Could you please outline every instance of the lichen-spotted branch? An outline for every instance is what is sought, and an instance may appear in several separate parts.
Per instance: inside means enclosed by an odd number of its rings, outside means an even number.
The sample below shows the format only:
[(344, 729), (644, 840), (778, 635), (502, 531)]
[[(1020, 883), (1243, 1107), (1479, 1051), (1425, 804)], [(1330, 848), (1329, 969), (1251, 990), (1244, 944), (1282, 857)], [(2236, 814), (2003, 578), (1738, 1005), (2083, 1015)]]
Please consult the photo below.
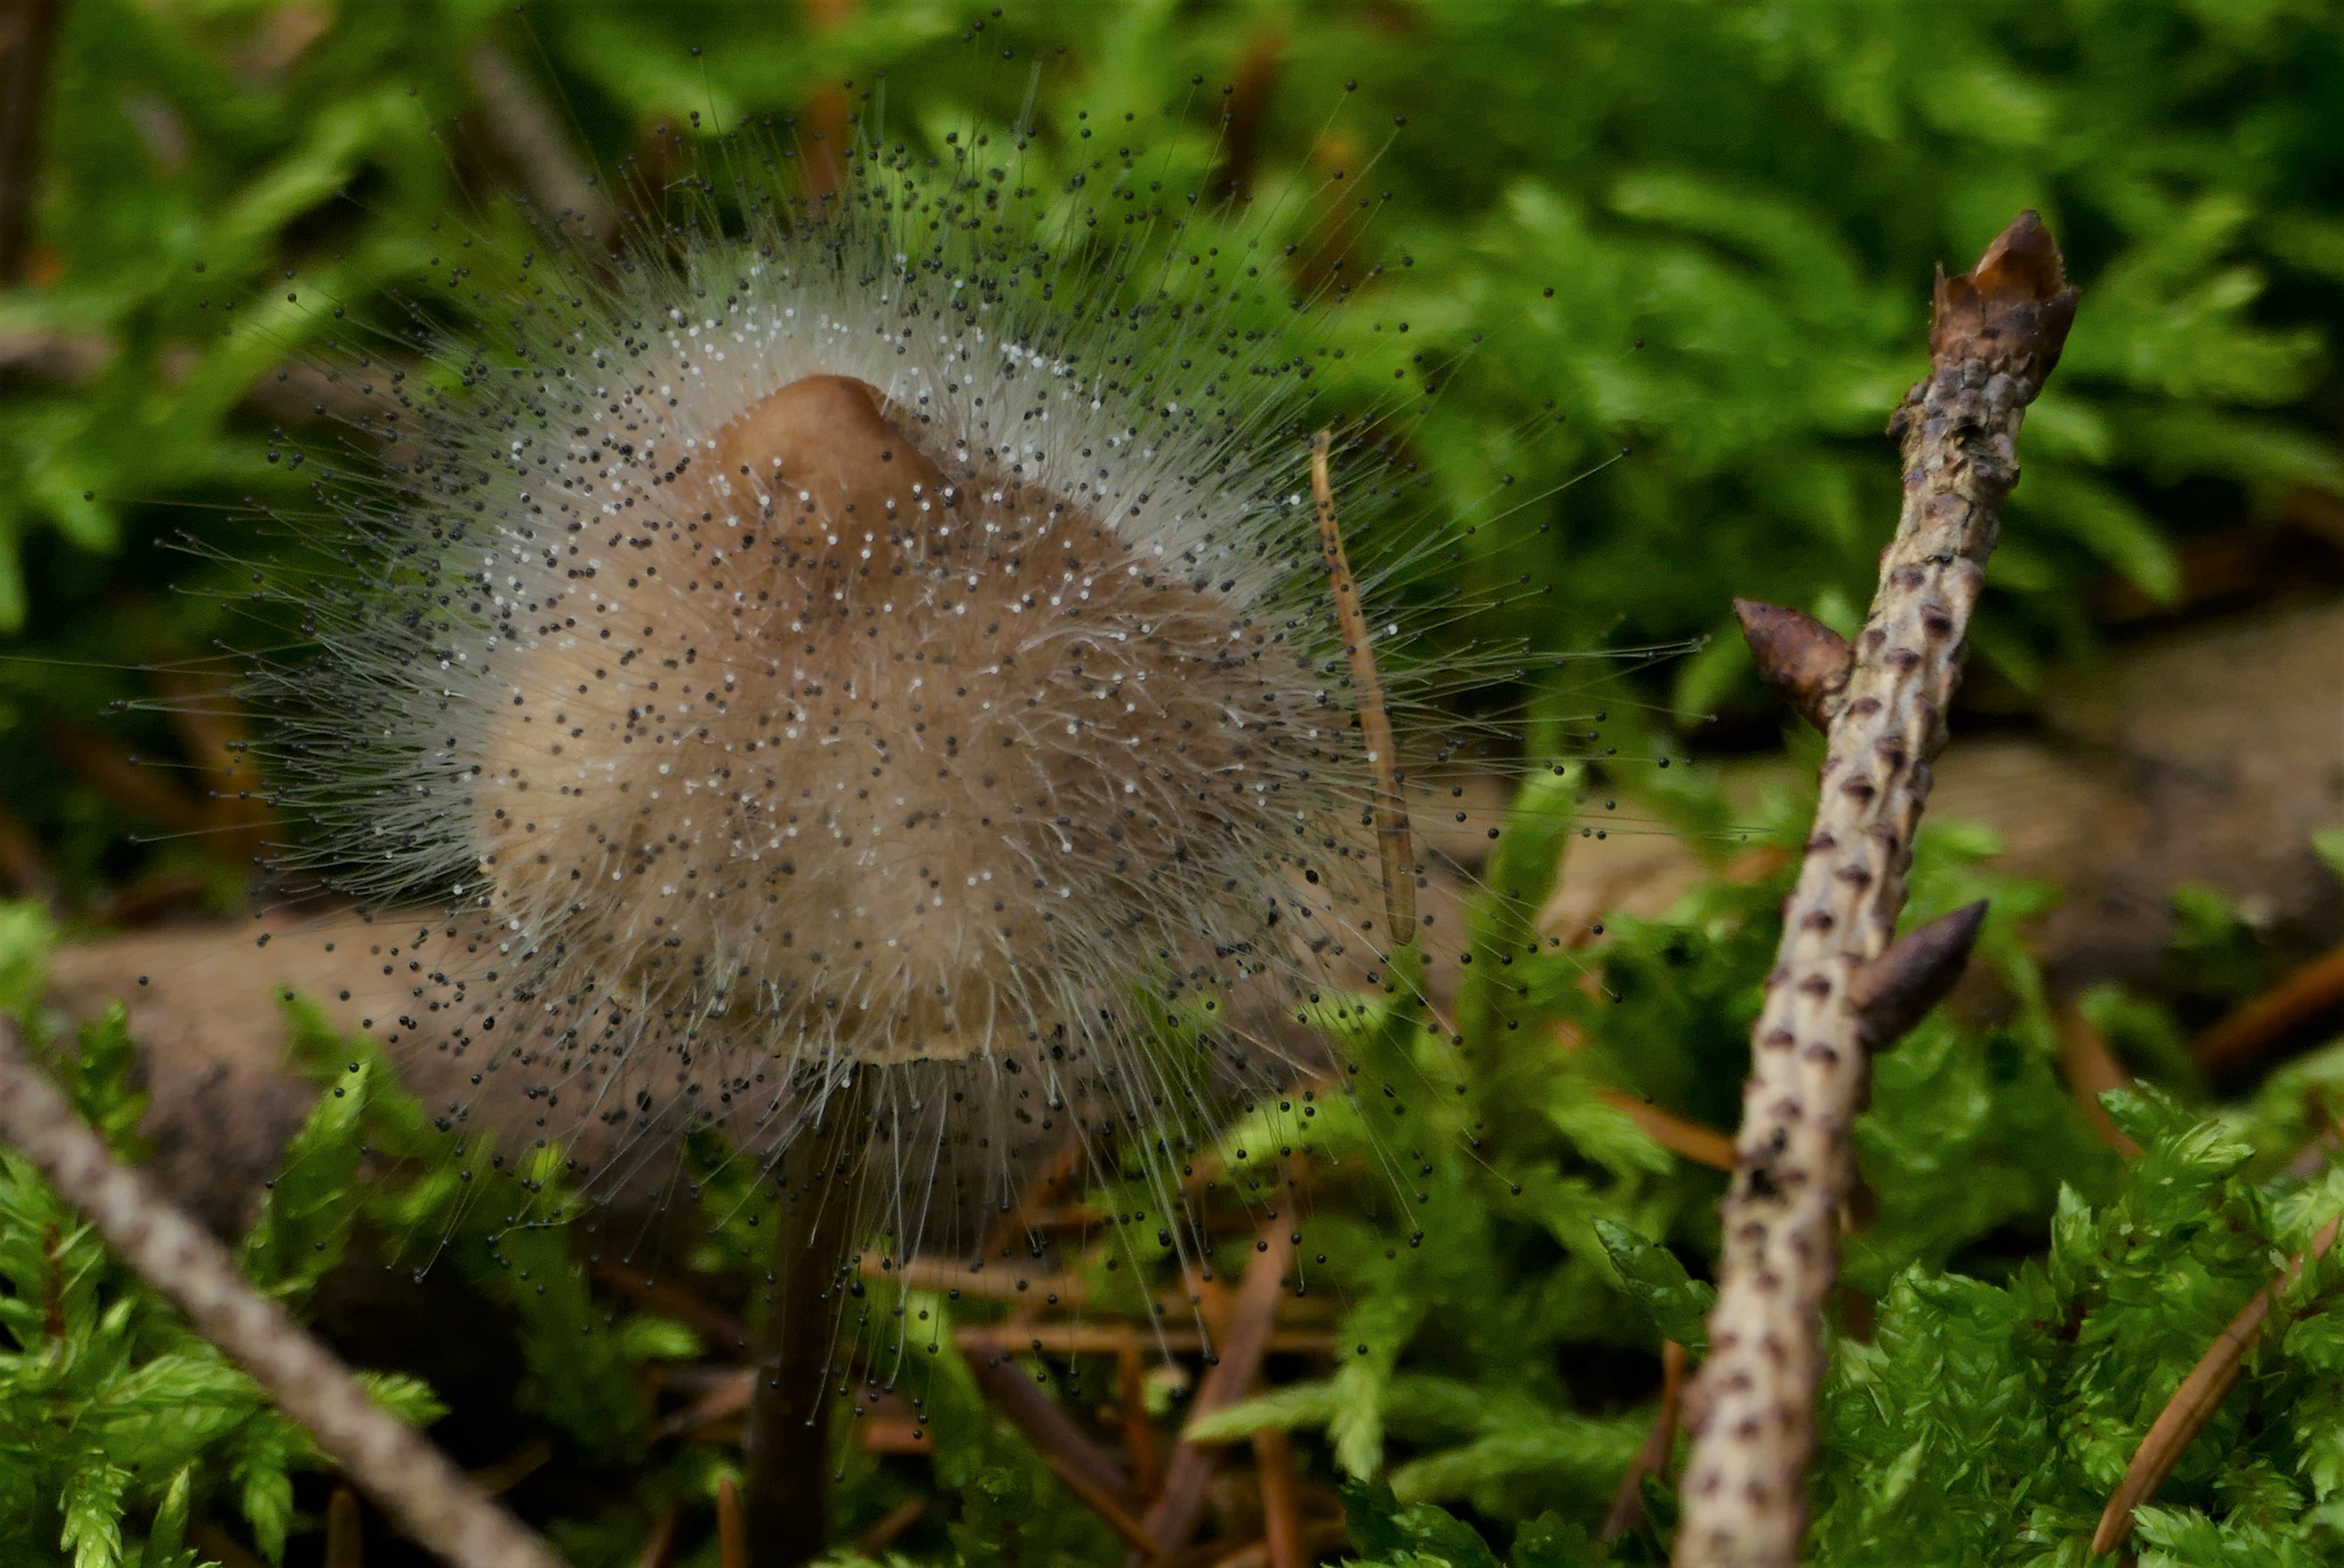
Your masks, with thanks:
[[(1904, 501), (1896, 535), (1881, 558), (1880, 586), (1844, 685), (1820, 693), (1828, 745), (1816, 814), (1754, 1034), (1733, 1181), (1722, 1207), (1723, 1246), (1709, 1357), (1691, 1406), (1698, 1416), (1674, 1559), (1681, 1568), (1790, 1568), (1805, 1523), (1804, 1472), (1815, 1444), (1814, 1401), (1824, 1366), (1823, 1307), (1837, 1276), (1837, 1220), (1851, 1181), (1850, 1127), (1865, 1101), (1869, 1051), (1884, 1044), (1883, 1020), (1911, 1020), (1915, 989), (1948, 979), (1946, 963), (1889, 952), (1916, 829), (1964, 654), (1965, 632), (1998, 532), (1998, 509), (2019, 477), (2015, 443), (2025, 412), (2057, 360), (2076, 303), (2052, 237), (2030, 210), (1995, 240), (1970, 274), (1936, 283), (1929, 375), (1911, 390), (1889, 426), (1903, 448)], [(1957, 932), (1915, 932), (1935, 954)]]
[(383, 1507), (410, 1536), (456, 1568), (561, 1568), (558, 1562), (522, 1525), (467, 1479), (426, 1439), (374, 1402), (336, 1356), (242, 1278), (224, 1247), (136, 1171), (119, 1162), (35, 1064), (13, 1021), (0, 1017), (0, 1140), (18, 1150), (66, 1200), (87, 1217), (122, 1261), (185, 1313), (192, 1328), (244, 1368), (359, 1487)]

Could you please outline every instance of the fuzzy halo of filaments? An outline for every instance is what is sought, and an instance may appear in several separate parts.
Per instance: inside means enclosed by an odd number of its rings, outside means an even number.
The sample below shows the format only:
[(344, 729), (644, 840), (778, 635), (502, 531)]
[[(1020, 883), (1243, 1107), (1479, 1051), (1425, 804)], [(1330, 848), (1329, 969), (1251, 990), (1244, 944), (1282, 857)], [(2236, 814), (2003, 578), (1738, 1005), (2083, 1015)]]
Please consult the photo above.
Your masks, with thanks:
[[(729, 193), (704, 182), (690, 218), (641, 233), (618, 258), (552, 233), (411, 377), (364, 356), (337, 370), (375, 397), (379, 472), (320, 479), (339, 534), (309, 553), (341, 563), (293, 584), (319, 657), (255, 677), (280, 809), (308, 831), (279, 862), (410, 924), (390, 956), (415, 981), (385, 1040), (525, 1077), (547, 1131), (608, 1161), (680, 1118), (771, 1151), (858, 1073), (901, 1169), (889, 1229), (916, 1231), (920, 1188), (993, 1203), (935, 1151), (974, 1144), (985, 1162), (1069, 1133), (1193, 1141), (1211, 1104), (1308, 1071), (1321, 1050), (1298, 1022), (1329, 994), (1409, 984), (1383, 914), (1370, 816), (1376, 769), (1360, 739), (1309, 495), (1310, 380), (1325, 316), (1274, 297), (1253, 240), (1189, 235), (1189, 218), (1118, 206), (1140, 177), (1035, 201), (1010, 166), (930, 163), (863, 148), (839, 196), (809, 205), (741, 156)], [(1392, 692), (1402, 722), (1484, 674), (1451, 660)], [(1359, 441), (1338, 458), (1349, 505), (1392, 486)]]

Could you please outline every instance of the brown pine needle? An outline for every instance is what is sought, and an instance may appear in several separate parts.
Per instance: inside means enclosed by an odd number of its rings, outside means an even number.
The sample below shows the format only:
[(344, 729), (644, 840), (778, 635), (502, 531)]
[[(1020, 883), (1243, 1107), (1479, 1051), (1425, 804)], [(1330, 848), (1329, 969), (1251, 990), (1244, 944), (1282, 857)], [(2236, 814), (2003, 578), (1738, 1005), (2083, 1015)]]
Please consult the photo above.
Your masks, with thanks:
[(647, 1542), (636, 1568), (672, 1568), (681, 1511), (678, 1504), (672, 1503), (662, 1512)]
[(1309, 1559), (1304, 1531), (1299, 1494), (1289, 1434), (1280, 1427), (1258, 1428), (1251, 1436), (1263, 1511), (1265, 1536), (1270, 1568), (1304, 1568)]
[(2344, 947), (2339, 947), (2288, 976), (2284, 980), (2211, 1026), (2190, 1045), (2191, 1056), (2198, 1068), (2217, 1078), (2252, 1062), (2294, 1030), (2344, 1004)]
[[(1190, 1413), (1191, 1422), (1234, 1405), (1246, 1396), (1261, 1367), (1279, 1302), (1289, 1294), (1283, 1278), (1294, 1258), (1289, 1221), (1268, 1221), (1262, 1228), (1258, 1252), (1248, 1264), (1228, 1311), (1225, 1327), (1214, 1334), (1218, 1358), (1198, 1383)], [(1158, 1549), (1170, 1553), (1187, 1545), (1201, 1521), (1217, 1454), (1215, 1447), (1183, 1438), (1174, 1448), (1162, 1490), (1144, 1522)]]
[(1375, 774), (1373, 812), (1386, 904), (1389, 957), (1415, 941), (1417, 924), (1412, 837), (1399, 771), (1393, 731), (1371, 645), (1371, 632), (1347, 560), (1335, 511), (1329, 465), (1330, 432), (1321, 429), (1314, 439), (1311, 462), (1312, 483), (1324, 558), (1339, 623), (1343, 635), (1359, 721)]
[(1141, 1558), (1152, 1561), (1163, 1555), (1162, 1548), (1152, 1539), (1142, 1522), (1133, 1517), (1114, 1495), (1097, 1486), (1094, 1481), (1049, 1449), (1036, 1449), (1047, 1468), (1078, 1500), (1102, 1519), (1132, 1551)]
[(749, 1568), (750, 1561), (744, 1517), (735, 1480), (727, 1475), (720, 1481), (716, 1499), (720, 1568)]
[(2142, 1149), (2118, 1128), (2097, 1097), (2106, 1091), (2129, 1087), (2133, 1081), (2115, 1058), (2105, 1040), (2082, 1012), (2071, 1006), (2062, 1010), (2058, 1030), (2061, 1069), (2070, 1090), (2095, 1131), (2104, 1142), (2127, 1159), (2139, 1158)]
[(854, 1548), (854, 1555), (866, 1559), (876, 1559), (926, 1513), (930, 1502), (925, 1496), (914, 1496), (891, 1509), (857, 1538)]
[(329, 1501), (326, 1519), (324, 1568), (364, 1568), (362, 1522), (358, 1497), (347, 1486), (337, 1487)]
[(1732, 1140), (1724, 1134), (1692, 1122), (1623, 1091), (1603, 1091), (1601, 1098), (1627, 1114), (1648, 1137), (1682, 1159), (1717, 1170), (1730, 1171), (1734, 1168)]
[(2243, 1356), (2258, 1337), (2277, 1295), (2299, 1275), (2307, 1261), (2320, 1258), (2333, 1242), (2344, 1216), (2330, 1219), (2315, 1235), (2307, 1251), (2289, 1260), (2278, 1279), (2258, 1292), (2222, 1332), (2180, 1384), (2143, 1439), (2098, 1523), (2089, 1548), (2094, 1554), (2114, 1552), (2130, 1532), (2135, 1509), (2149, 1501), (2243, 1374)]
[(1152, 1502), (1160, 1488), (1162, 1478), (1155, 1430), (1148, 1417), (1144, 1387), (1145, 1372), (1138, 1334), (1135, 1333), (1116, 1348), (1120, 1413), (1124, 1444), (1132, 1465), (1134, 1492), (1142, 1502)]
[(966, 1364), (980, 1392), (991, 1407), (1015, 1425), (1034, 1449), (1086, 1504), (1101, 1497), (1116, 1503), (1128, 1493), (1129, 1475), (1109, 1448), (1093, 1439), (1067, 1412), (1036, 1382), (1035, 1378), (1005, 1351), (966, 1357)]

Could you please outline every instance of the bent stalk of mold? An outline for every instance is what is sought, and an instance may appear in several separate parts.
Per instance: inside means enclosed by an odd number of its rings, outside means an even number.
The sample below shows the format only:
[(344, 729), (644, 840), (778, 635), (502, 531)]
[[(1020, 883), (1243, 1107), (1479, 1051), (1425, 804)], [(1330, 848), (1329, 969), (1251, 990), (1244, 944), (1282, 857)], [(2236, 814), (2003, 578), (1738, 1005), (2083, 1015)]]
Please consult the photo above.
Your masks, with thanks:
[[(1311, 460), (1312, 485), (1323, 556), (1349, 671), (1358, 719), (1375, 780), (1371, 812), (1377, 839), (1387, 918), (1386, 962), (1397, 965), (1400, 950), (1415, 941), (1417, 925), (1412, 836), (1398, 763), (1394, 734), (1372, 648), (1372, 635), (1346, 555), (1335, 509), (1330, 470), (1330, 432), (1321, 429), (1314, 438)], [(1387, 976), (1389, 984), (1399, 984), (1399, 976)]]
[[(1683, 1483), (1684, 1514), (1674, 1549), (1680, 1568), (1786, 1568), (1795, 1562), (1806, 1515), (1805, 1471), (1815, 1444), (1814, 1402), (1824, 1367), (1824, 1308), (1837, 1274), (1837, 1213), (1852, 1181), (1850, 1127), (1865, 1101), (1869, 1053), (1896, 1037), (1957, 972), (1979, 910), (1965, 910), (1891, 945), (1913, 843), (1958, 677), (1967, 627), (1998, 532), (1998, 508), (2019, 477), (2015, 442), (2026, 410), (2057, 360), (2076, 306), (2055, 243), (2031, 210), (1998, 236), (1969, 274), (1936, 284), (1929, 375), (1913, 387), (1889, 427), (1904, 451), (1904, 506), (1866, 625), (1839, 673), (1806, 637), (1796, 667), (1768, 673), (1824, 723), (1828, 740), (1817, 812), (1754, 1033), (1733, 1183), (1723, 1203), (1719, 1292), (1694, 1409), (1702, 1412)], [(1743, 611), (1763, 663), (1785, 638)]]
[(422, 1436), (375, 1403), (336, 1356), (242, 1278), (224, 1246), (160, 1194), (142, 1174), (121, 1164), (33, 1060), (14, 1021), (0, 1018), (0, 1140), (15, 1147), (66, 1201), (85, 1214), (124, 1263), (182, 1312), (195, 1331), (237, 1362), (341, 1469), (348, 1480), (379, 1504), (404, 1532), (455, 1568), (561, 1568), (545, 1546), (470, 1481)]

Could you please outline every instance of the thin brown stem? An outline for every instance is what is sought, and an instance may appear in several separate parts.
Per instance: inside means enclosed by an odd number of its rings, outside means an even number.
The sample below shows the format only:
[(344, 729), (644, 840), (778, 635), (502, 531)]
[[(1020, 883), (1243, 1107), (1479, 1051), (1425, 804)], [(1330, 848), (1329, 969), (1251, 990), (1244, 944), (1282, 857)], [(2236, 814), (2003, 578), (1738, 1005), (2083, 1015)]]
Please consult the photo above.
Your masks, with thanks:
[(337, 1357), (243, 1279), (221, 1243), (154, 1190), (142, 1174), (119, 1163), (31, 1059), (13, 1021), (0, 1018), (0, 1140), (15, 1147), (66, 1201), (85, 1214), (126, 1265), (181, 1310), (193, 1328), (250, 1373), (287, 1415), (410, 1536), (456, 1568), (559, 1568), (547, 1548), (460, 1473), (423, 1437), (374, 1402)]
[[(1060, 1355), (1117, 1355), (1159, 1350), (1169, 1354), (1195, 1353), (1207, 1348), (1207, 1337), (1197, 1329), (1160, 1329), (1107, 1322), (1025, 1322), (993, 1325), (968, 1325), (954, 1330), (955, 1342), (965, 1354), (986, 1351)], [(1332, 1333), (1322, 1327), (1272, 1328), (1267, 1348), (1270, 1352), (1323, 1356), (1333, 1352)]]
[(1733, 1147), (1731, 1140), (1722, 1133), (1690, 1121), (1623, 1091), (1604, 1091), (1601, 1098), (1629, 1116), (1648, 1137), (1682, 1159), (1716, 1170), (1733, 1170)]
[(1681, 1568), (1786, 1568), (1795, 1562), (1806, 1516), (1805, 1471), (1815, 1444), (1814, 1401), (1824, 1373), (1824, 1309), (1837, 1279), (1839, 1211), (1851, 1186), (1850, 1130), (1868, 1091), (1868, 1056), (1914, 1009), (1912, 988), (1942, 984), (1966, 946), (1957, 928), (1933, 934), (1892, 966), (1906, 990), (1869, 973), (1885, 956), (1905, 894), (1904, 879), (1986, 562), (1998, 535), (1998, 508), (2019, 477), (2015, 442), (2026, 410), (2056, 363), (2076, 306), (2055, 244), (2031, 211), (1995, 239), (1969, 275), (1937, 281), (1929, 375), (1912, 389), (1889, 427), (1902, 444), (1904, 500), (1896, 535), (1881, 556), (1880, 585), (1845, 683), (1819, 704), (1828, 742), (1816, 814), (1754, 1034), (1733, 1184), (1723, 1204), (1719, 1287), (1674, 1555)]
[(1324, 560), (1349, 666), (1357, 715), (1374, 778), (1373, 815), (1386, 906), (1388, 961), (1396, 961), (1399, 950), (1415, 940), (1417, 925), (1413, 844), (1390, 719), (1372, 648), (1371, 630), (1348, 562), (1335, 509), (1330, 471), (1330, 432), (1321, 429), (1314, 438), (1311, 458), (1312, 485)]
[(651, 1312), (676, 1321), (706, 1338), (716, 1352), (726, 1356), (749, 1349), (753, 1339), (747, 1325), (738, 1316), (677, 1285), (658, 1280), (642, 1270), (620, 1261), (598, 1260), (590, 1266), (595, 1280)]
[(854, 1556), (874, 1561), (926, 1513), (930, 1502), (925, 1496), (914, 1496), (898, 1504), (866, 1529), (854, 1543)]
[(1131, 1463), (1133, 1491), (1141, 1501), (1152, 1503), (1158, 1492), (1162, 1479), (1156, 1432), (1148, 1417), (1144, 1384), (1145, 1370), (1138, 1335), (1135, 1333), (1116, 1347), (1120, 1414), (1124, 1445)]

